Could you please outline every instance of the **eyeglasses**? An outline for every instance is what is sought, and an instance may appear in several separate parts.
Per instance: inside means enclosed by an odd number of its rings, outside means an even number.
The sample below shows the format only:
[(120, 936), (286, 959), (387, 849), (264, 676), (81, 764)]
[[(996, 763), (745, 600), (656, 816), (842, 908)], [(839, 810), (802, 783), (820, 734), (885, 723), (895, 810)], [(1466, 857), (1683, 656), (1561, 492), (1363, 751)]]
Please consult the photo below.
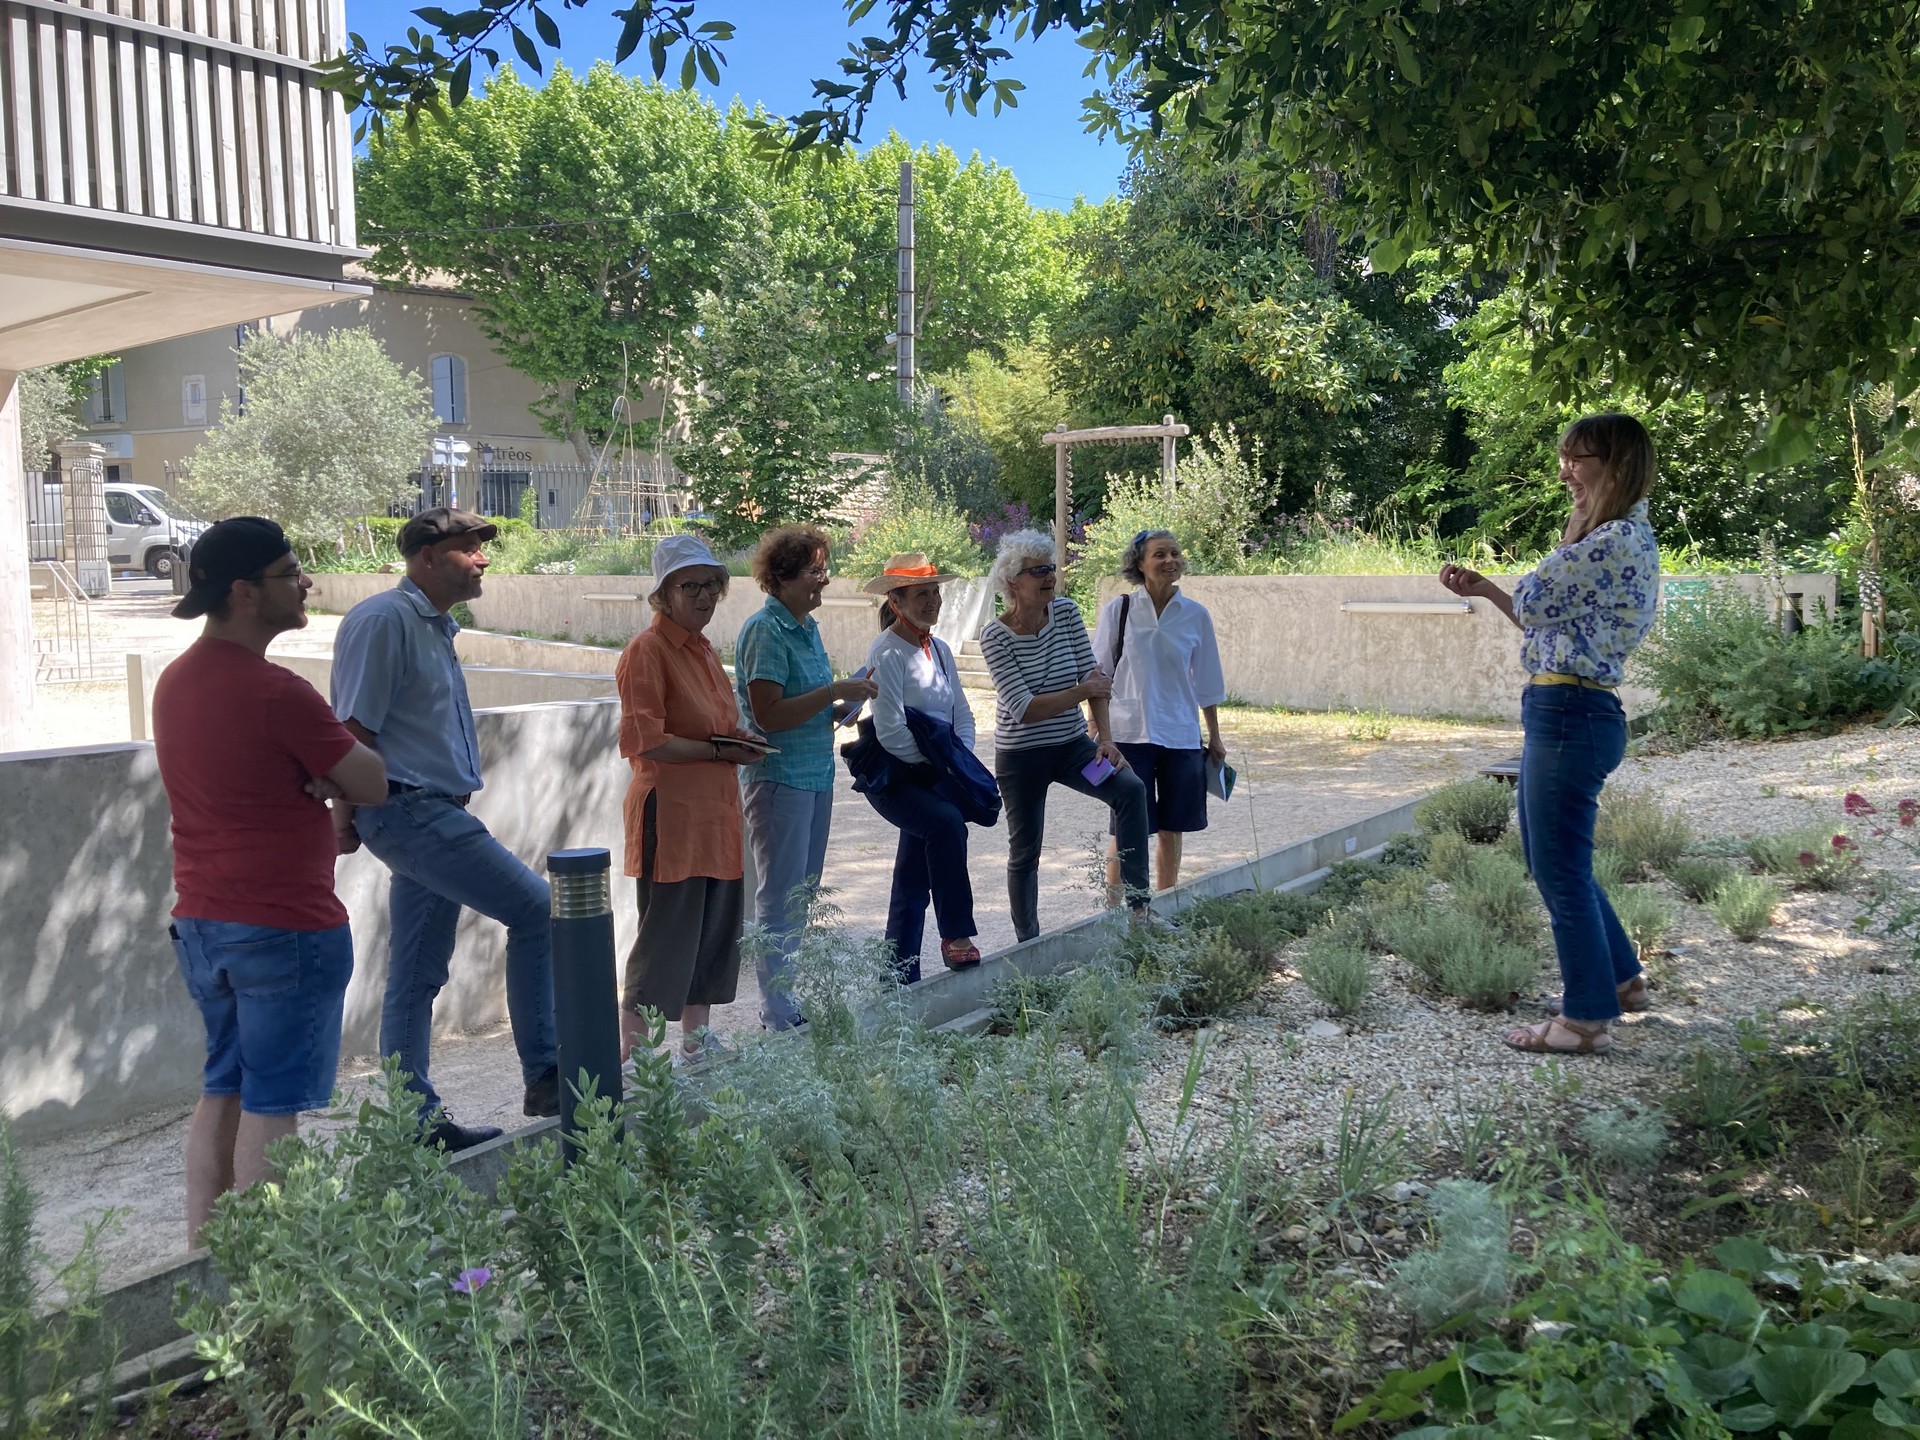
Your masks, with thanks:
[(703, 581), (687, 581), (679, 582), (677, 587), (682, 594), (690, 599), (697, 599), (708, 595), (718, 596), (726, 586), (725, 579), (711, 579)]
[(1563, 462), (1575, 462), (1583, 460), (1591, 460), (1600, 461), (1604, 458), (1595, 452), (1572, 452), (1562, 456)]
[(1041, 578), (1055, 574), (1058, 567), (1053, 562), (1024, 568), (1017, 573), (1022, 576)]
[(832, 573), (830, 567), (822, 565), (807, 568), (801, 573), (808, 578), (817, 581), (824, 582), (830, 580)]
[(261, 572), (254, 578), (256, 583), (272, 580), (291, 580), (297, 583), (305, 577), (305, 572), (302, 566), (296, 564), (293, 569), (287, 571), (273, 572)]

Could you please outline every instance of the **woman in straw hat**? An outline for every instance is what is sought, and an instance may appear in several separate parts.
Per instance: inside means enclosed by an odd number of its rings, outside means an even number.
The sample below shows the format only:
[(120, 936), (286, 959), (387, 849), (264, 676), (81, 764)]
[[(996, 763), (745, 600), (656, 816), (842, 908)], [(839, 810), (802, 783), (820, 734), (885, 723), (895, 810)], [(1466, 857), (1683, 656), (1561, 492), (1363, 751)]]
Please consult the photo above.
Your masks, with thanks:
[(909, 724), (908, 709), (948, 724), (956, 741), (971, 751), (975, 738), (974, 722), (949, 646), (931, 633), (942, 609), (942, 585), (962, 577), (939, 570), (922, 552), (892, 555), (883, 572), (862, 588), (885, 598), (881, 610), (882, 631), (869, 650), (868, 667), (877, 692), (871, 706), (874, 736), (896, 764), (891, 783), (866, 797), (878, 813), (900, 831), (886, 929), (902, 984), (918, 982), (926, 912), (931, 899), (939, 932), (941, 958), (950, 969), (979, 964), (968, 861), (967, 822)]
[(619, 748), (633, 770), (624, 808), (626, 874), (636, 878), (640, 923), (624, 974), (621, 1023), (623, 1059), (646, 1030), (648, 1009), (680, 1023), (683, 1059), (700, 1058), (713, 1005), (731, 1003), (737, 986), (744, 899), (741, 802), (737, 768), (760, 758), (760, 746), (728, 742), (759, 738), (740, 724), (734, 695), (716, 653), (704, 633), (728, 587), (728, 573), (697, 536), (673, 534), (658, 542), (652, 557), (651, 625), (629, 642), (615, 669), (621, 712)]

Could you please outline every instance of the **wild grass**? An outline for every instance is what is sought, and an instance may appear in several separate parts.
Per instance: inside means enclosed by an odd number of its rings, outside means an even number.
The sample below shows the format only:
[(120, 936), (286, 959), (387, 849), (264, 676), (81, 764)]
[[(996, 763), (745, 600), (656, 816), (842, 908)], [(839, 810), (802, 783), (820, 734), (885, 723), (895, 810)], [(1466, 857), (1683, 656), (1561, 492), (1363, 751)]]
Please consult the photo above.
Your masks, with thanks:
[(1796, 888), (1831, 892), (1845, 887), (1858, 871), (1858, 851), (1844, 831), (1831, 826), (1822, 825), (1806, 827), (1782, 834), (1755, 838), (1747, 844), (1747, 854), (1762, 874), (1775, 876)]
[(1648, 885), (1623, 885), (1607, 895), (1616, 915), (1643, 962), (1657, 949), (1671, 932), (1676, 916), (1672, 904), (1655, 887)]
[(1339, 926), (1312, 932), (1294, 965), (1302, 981), (1315, 997), (1341, 1015), (1351, 1015), (1361, 1007), (1371, 992), (1375, 981), (1371, 953), (1363, 937), (1353, 927)]
[(1782, 897), (1779, 883), (1767, 875), (1731, 874), (1713, 892), (1707, 903), (1711, 914), (1736, 937), (1745, 942), (1753, 942), (1772, 924)]

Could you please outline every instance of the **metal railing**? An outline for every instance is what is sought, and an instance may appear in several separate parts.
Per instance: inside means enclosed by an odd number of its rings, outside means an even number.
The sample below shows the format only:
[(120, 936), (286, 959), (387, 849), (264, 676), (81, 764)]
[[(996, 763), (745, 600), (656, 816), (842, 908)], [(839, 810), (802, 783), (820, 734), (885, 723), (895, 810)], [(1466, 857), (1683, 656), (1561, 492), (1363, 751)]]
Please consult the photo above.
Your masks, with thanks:
[(25, 476), (29, 551), (29, 562), (54, 562), (67, 560), (63, 531), (63, 490), (57, 473), (30, 473)]
[(32, 596), (33, 647), (36, 683), (69, 683), (113, 678), (95, 659), (91, 631), (91, 602), (65, 562), (57, 559), (34, 564), (34, 578), (44, 577), (44, 594), (37, 585)]
[(343, 46), (338, 4), (323, 0), (0, 0), (0, 198), (337, 247), (353, 245), (354, 222), (348, 123), (338, 96), (321, 88), (315, 64)]

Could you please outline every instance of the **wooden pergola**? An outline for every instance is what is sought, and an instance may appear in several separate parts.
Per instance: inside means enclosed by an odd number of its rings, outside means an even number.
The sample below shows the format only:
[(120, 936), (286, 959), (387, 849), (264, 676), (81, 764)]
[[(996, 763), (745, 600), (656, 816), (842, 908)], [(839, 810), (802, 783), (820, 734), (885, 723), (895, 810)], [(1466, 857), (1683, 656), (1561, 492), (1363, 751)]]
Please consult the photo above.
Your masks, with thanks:
[(1176, 423), (1173, 415), (1167, 414), (1158, 425), (1114, 426), (1069, 430), (1064, 422), (1042, 436), (1043, 443), (1053, 445), (1055, 452), (1055, 534), (1058, 563), (1065, 569), (1070, 505), (1071, 448), (1083, 444), (1119, 444), (1158, 439), (1161, 445), (1161, 474), (1164, 494), (1171, 501), (1176, 477), (1176, 440), (1191, 433), (1188, 425)]

